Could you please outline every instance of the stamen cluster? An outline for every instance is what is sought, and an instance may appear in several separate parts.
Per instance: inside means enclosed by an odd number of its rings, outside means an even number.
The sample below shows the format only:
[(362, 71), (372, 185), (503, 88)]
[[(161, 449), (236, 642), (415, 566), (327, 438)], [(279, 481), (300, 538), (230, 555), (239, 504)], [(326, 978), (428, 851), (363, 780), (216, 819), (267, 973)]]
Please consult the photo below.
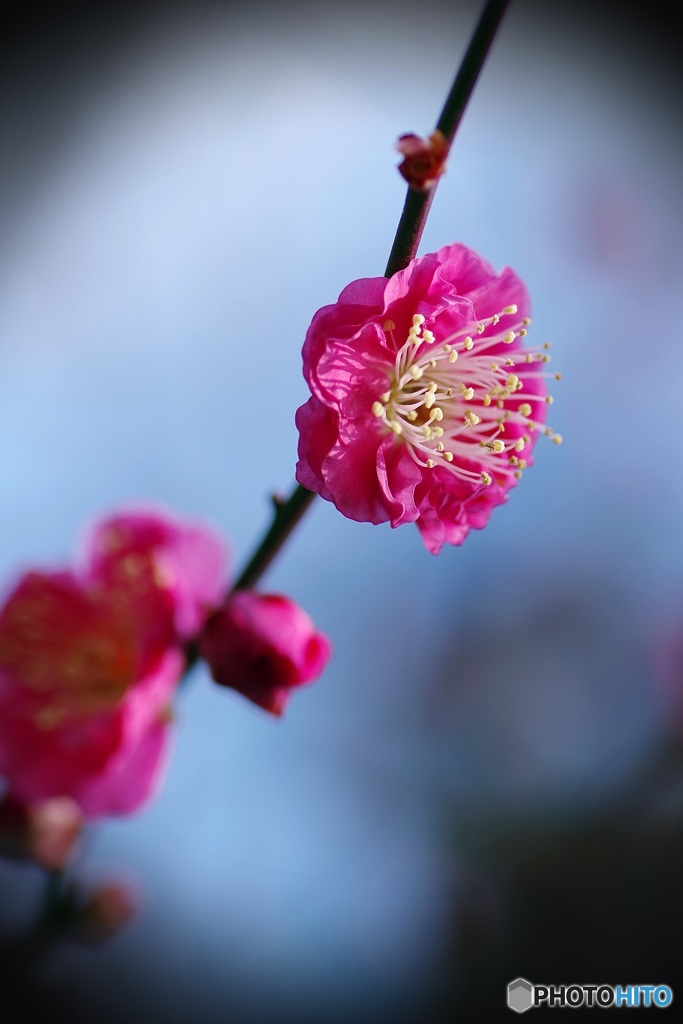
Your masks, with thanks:
[[(520, 454), (530, 442), (532, 431), (542, 431), (559, 445), (562, 437), (532, 417), (530, 399), (536, 401), (539, 392), (527, 393), (524, 386), (531, 377), (561, 379), (561, 375), (544, 372), (543, 368), (550, 360), (548, 342), (540, 352), (527, 351), (499, 360), (491, 359), (491, 350), (526, 336), (531, 321), (529, 317), (518, 318), (518, 307), (513, 303), (491, 316), (463, 326), (439, 342), (431, 330), (423, 327), (426, 317), (414, 313), (405, 343), (398, 349), (395, 339), (396, 324), (391, 320), (384, 321), (383, 329), (398, 350), (389, 389), (372, 404), (372, 413), (407, 444), (411, 458), (422, 468), (433, 469), (439, 462), (461, 479), (490, 486), (496, 474), (512, 473), (518, 480), (527, 464)], [(481, 468), (477, 471), (466, 467), (473, 458), (472, 445), (480, 446), (475, 459)], [(499, 330), (482, 337), (487, 327), (500, 325), (502, 321), (508, 321)], [(522, 436), (509, 437), (512, 424), (523, 429)], [(552, 404), (552, 396), (548, 394), (543, 398), (547, 405)]]

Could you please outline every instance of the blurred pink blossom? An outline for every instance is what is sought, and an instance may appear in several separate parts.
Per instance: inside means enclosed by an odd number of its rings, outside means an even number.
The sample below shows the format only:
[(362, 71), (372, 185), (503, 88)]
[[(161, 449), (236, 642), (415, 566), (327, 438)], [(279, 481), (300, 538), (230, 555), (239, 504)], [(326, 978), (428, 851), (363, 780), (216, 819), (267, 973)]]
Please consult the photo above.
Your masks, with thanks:
[(683, 736), (683, 629), (681, 625), (683, 619), (678, 608), (679, 615), (676, 619), (672, 611), (667, 621), (658, 621), (651, 638), (651, 662), (655, 692), (660, 703), (667, 728), (679, 738)]
[(281, 715), (292, 690), (317, 678), (322, 672), (331, 654), (331, 646), (327, 637), (317, 630), (307, 613), (286, 596), (260, 594), (250, 591), (238, 591), (209, 619), (200, 643), (200, 649), (216, 682), (239, 692), (256, 704), (275, 715)]
[[(151, 587), (163, 590), (170, 598), (173, 627), (178, 638), (183, 641), (193, 638), (201, 629), (207, 612), (220, 602), (226, 589), (227, 553), (222, 539), (207, 525), (183, 522), (165, 509), (141, 506), (127, 509), (94, 524), (87, 533), (84, 545), (83, 558), (87, 575), (95, 581), (103, 583), (110, 589), (123, 585), (129, 594), (143, 593)], [(140, 608), (144, 613), (144, 596)]]
[(491, 266), (464, 245), (456, 243), (414, 260), (394, 277), (361, 279), (345, 287), (336, 303), (319, 309), (312, 320), (303, 347), (304, 374), (313, 395), (296, 413), (299, 435), (298, 483), (331, 501), (348, 518), (374, 523), (417, 524), (427, 549), (436, 555), (445, 543), (460, 545), (471, 528), (482, 528), (531, 462), (530, 453), (540, 431), (560, 442), (561, 437), (544, 427), (546, 407), (552, 400), (546, 389), (547, 346), (526, 350), (524, 341), (529, 323), (529, 297), (523, 283), (509, 267), (497, 275)]
[(72, 798), (87, 817), (129, 813), (146, 801), (159, 783), (168, 741), (171, 702), (185, 665), (184, 638), (199, 631), (213, 602), (217, 603), (224, 556), (223, 544), (210, 533), (180, 524), (167, 516), (124, 512), (95, 526), (80, 571), (29, 572), (20, 580), (0, 611), (0, 775), (5, 776), (11, 797), (29, 806), (57, 796)]

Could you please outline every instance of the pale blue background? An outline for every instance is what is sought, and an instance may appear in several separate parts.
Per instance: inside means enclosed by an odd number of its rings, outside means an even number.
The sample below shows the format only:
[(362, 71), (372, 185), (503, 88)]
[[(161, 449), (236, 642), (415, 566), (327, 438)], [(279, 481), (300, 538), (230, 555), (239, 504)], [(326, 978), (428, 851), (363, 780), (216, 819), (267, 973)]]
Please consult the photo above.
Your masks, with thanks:
[[(100, 828), (85, 865), (92, 878), (121, 874), (137, 881), (144, 905), (137, 920), (99, 954), (68, 948), (46, 964), (42, 980), (67, 996), (124, 1015), (147, 1001), (159, 1020), (219, 1021), (277, 1008), (324, 1020), (419, 1003), (439, 967), (473, 862), (466, 852), (500, 816), (601, 801), (660, 740), (667, 712), (654, 683), (653, 656), (681, 626), (681, 432), (681, 152), (677, 116), (653, 55), (601, 23), (588, 29), (568, 4), (551, 13), (520, 2), (509, 11), (456, 141), (419, 251), (463, 240), (498, 267), (512, 265), (529, 286), (535, 312), (531, 341), (552, 340), (554, 367), (562, 371), (550, 420), (565, 444), (538, 443), (535, 465), (485, 530), (435, 558), (425, 552), (416, 530), (354, 524), (318, 500), (263, 584), (298, 600), (333, 639), (335, 657), (321, 681), (294, 697), (283, 721), (275, 722), (236, 695), (214, 688), (200, 668), (179, 701), (176, 748), (162, 795), (139, 816)], [(291, 487), (296, 456), (295, 408), (307, 398), (299, 351), (311, 315), (353, 278), (382, 274), (404, 196), (393, 144), (400, 132), (430, 132), (480, 7), (472, 2), (432, 8), (429, 3), (387, 14), (380, 6), (182, 13), (153, 17), (69, 78), (29, 65), (21, 71), (4, 130), (11, 150), (2, 179), (0, 267), (0, 571), (7, 582), (28, 565), (56, 565), (70, 557), (83, 521), (134, 499), (152, 499), (213, 523), (230, 537), (233, 567), (241, 565), (268, 519), (268, 494)], [(32, 870), (0, 865), (8, 922), (19, 929), (37, 898)]]

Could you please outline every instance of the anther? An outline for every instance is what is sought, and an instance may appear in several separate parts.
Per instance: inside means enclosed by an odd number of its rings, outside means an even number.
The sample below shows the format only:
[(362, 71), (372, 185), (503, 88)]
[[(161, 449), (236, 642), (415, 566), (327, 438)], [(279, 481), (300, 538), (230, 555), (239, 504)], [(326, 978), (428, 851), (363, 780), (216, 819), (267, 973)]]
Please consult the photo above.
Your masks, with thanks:
[(400, 423), (396, 420), (392, 420), (388, 422), (390, 428), (394, 433), (398, 435), (402, 434), (402, 427)]
[(497, 439), (492, 442), (492, 447), (494, 452), (500, 454), (505, 450), (505, 446), (503, 442)]
[(478, 323), (476, 329), (478, 334), (482, 334), (483, 333), (485, 329), (485, 325), (481, 323)]
[(424, 402), (425, 408), (430, 409), (434, 405), (435, 401), (434, 393), (430, 391), (425, 395)]
[(390, 331), (395, 330), (396, 326), (395, 322), (391, 319), (387, 319), (382, 326), (385, 331)]
[(522, 416), (529, 417), (531, 414), (531, 406), (529, 403), (525, 402), (519, 406), (519, 411)]
[(430, 458), (431, 459), (428, 459), (426, 464), (429, 469), (430, 469), (434, 468), (436, 464), (434, 460)]
[(492, 479), (490, 475), (486, 471), (482, 471), (481, 476), (482, 482), (487, 486), (492, 483)]
[(386, 404), (390, 401), (391, 397), (391, 393), (389, 390), (380, 396), (382, 402)]
[(458, 352), (455, 349), (450, 352), (449, 359), (449, 363), (453, 363), (457, 360), (458, 356)]
[(507, 332), (503, 339), (503, 343), (508, 344), (512, 343), (515, 339), (516, 335), (513, 330)]
[(515, 446), (515, 451), (520, 452), (525, 448), (525, 439), (520, 437), (516, 442), (514, 448)]
[(553, 404), (553, 400), (554, 402), (553, 396), (549, 395), (548, 394), (545, 398), (545, 402), (549, 405)]
[(378, 401), (374, 401), (372, 405), (372, 412), (374, 416), (381, 417), (384, 412), (384, 407), (382, 403)]
[(425, 317), (421, 314), (415, 314), (412, 319), (413, 327), (420, 327), (425, 321)]
[(552, 442), (558, 445), (562, 443), (562, 437), (563, 436), (558, 433), (557, 433), (552, 436)]
[(409, 372), (412, 379), (416, 381), (421, 379), (424, 373), (423, 369), (419, 366), (415, 364), (411, 367)]
[(519, 307), (515, 304), (511, 304), (507, 306), (502, 310), (502, 314), (511, 315), (517, 313)]
[(463, 344), (465, 349), (469, 351), (473, 348), (474, 343), (472, 338), (468, 335), (464, 340)]
[(443, 456), (446, 461), (451, 462), (453, 461), (453, 453), (450, 451), (444, 451)]
[(435, 340), (435, 335), (428, 329), (423, 331), (423, 340), (429, 344), (433, 344)]
[(437, 383), (433, 381), (429, 383), (428, 387), (428, 391), (434, 393), (434, 394), (437, 392), (438, 388)]
[(430, 412), (430, 421), (441, 421), (443, 418), (443, 411), (438, 407), (434, 407)]

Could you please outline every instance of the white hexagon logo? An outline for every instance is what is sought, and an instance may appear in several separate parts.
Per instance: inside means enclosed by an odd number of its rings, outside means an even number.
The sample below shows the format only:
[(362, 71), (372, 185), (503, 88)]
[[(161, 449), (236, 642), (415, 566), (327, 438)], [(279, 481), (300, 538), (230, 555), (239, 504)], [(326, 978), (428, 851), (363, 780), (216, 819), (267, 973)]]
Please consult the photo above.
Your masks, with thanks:
[(533, 1003), (533, 987), (531, 983), (523, 978), (518, 978), (508, 984), (507, 1003), (509, 1008), (518, 1013), (523, 1013), (532, 1007)]

